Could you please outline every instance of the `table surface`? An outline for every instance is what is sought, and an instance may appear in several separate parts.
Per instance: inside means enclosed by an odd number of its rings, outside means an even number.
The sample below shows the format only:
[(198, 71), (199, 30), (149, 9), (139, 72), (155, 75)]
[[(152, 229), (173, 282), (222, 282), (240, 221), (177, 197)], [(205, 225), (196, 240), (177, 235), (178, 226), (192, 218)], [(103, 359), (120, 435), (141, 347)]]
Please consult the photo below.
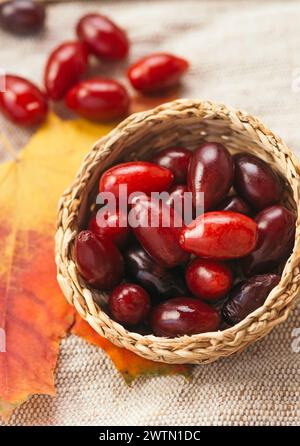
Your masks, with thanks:
[[(73, 2), (54, 4), (48, 7), (48, 22), (46, 31), (39, 37), (20, 39), (0, 31), (0, 69), (21, 74), (40, 83), (45, 57), (58, 42), (74, 37), (74, 25), (82, 14), (92, 11), (100, 11), (110, 16), (127, 29), (133, 43), (130, 62), (156, 49), (183, 55), (192, 62), (191, 69), (186, 78), (182, 96), (212, 100), (243, 109), (259, 117), (299, 155), (300, 151), (299, 119), (300, 115), (300, 3), (295, 1), (233, 1), (162, 0), (158, 1), (129, 1)], [(34, 396), (14, 413), (10, 425), (195, 425), (199, 424), (210, 425), (296, 425), (300, 423), (299, 391), (300, 387), (300, 353), (292, 352), (293, 329), (300, 327), (299, 304), (285, 323), (278, 327), (267, 337), (251, 346), (243, 353), (211, 364), (195, 367), (192, 380), (188, 382), (182, 377), (140, 378), (131, 388), (127, 387), (111, 362), (102, 351), (75, 337), (63, 340), (57, 373), (57, 397)], [(16, 147), (22, 147), (30, 135), (27, 131), (16, 128), (0, 117), (0, 128)], [(122, 78), (125, 65), (117, 64), (113, 70), (113, 76)], [(7, 159), (7, 153), (1, 150), (0, 161)]]

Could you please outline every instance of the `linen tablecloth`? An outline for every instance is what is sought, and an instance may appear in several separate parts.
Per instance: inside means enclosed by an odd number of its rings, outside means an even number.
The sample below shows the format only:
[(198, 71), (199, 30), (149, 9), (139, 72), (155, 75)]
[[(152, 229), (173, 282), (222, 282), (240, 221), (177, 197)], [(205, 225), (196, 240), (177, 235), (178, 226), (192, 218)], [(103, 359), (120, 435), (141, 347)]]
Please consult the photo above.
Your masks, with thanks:
[[(41, 83), (43, 66), (48, 53), (57, 44), (63, 40), (74, 38), (74, 26), (80, 16), (91, 11), (99, 11), (110, 16), (127, 29), (133, 43), (130, 58), (131, 62), (152, 51), (164, 50), (185, 56), (191, 63), (191, 69), (185, 80), (184, 96), (211, 100), (240, 108), (260, 117), (273, 131), (277, 132), (294, 151), (300, 155), (300, 3), (296, 1), (202, 1), (192, 0), (128, 1), (74, 2), (51, 4), (48, 8), (48, 21), (46, 31), (40, 36), (21, 39), (0, 31), (0, 69), (17, 73)], [(195, 368), (190, 382), (179, 376), (173, 377), (141, 378), (132, 387), (128, 387), (104, 352), (73, 336), (63, 341), (56, 375), (57, 397), (34, 396), (14, 413), (9, 424), (14, 425), (212, 425), (300, 425), (300, 354), (294, 330), (300, 326), (299, 304), (285, 323), (278, 327), (266, 338), (256, 343), (239, 355)], [(18, 130), (0, 117), (0, 127), (18, 148), (29, 138), (26, 130)], [(122, 77), (124, 68), (123, 64), (114, 66), (114, 77)], [(8, 156), (1, 152), (0, 161)]]

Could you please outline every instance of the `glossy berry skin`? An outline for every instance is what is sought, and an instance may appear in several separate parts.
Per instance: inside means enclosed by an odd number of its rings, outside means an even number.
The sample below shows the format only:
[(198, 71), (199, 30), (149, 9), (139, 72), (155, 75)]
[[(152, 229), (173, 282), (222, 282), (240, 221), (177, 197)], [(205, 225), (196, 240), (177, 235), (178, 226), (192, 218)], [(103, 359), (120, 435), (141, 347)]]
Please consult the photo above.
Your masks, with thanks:
[(102, 121), (110, 121), (122, 117), (128, 112), (129, 102), (129, 97), (127, 92), (123, 85), (116, 81), (110, 79), (100, 78), (93, 78), (80, 82), (70, 89), (65, 98), (66, 106), (75, 113), (89, 120)]
[(275, 205), (265, 209), (258, 214), (255, 219), (258, 229), (258, 237), (255, 249), (246, 257), (242, 261), (243, 272), (248, 276), (255, 274), (265, 273), (273, 271), (280, 263), (288, 257), (291, 252), (294, 243), (296, 218), (294, 214), (282, 206)]
[(77, 25), (77, 35), (79, 39), (87, 44), (89, 51), (99, 58), (101, 60), (114, 61), (123, 59), (127, 56), (129, 48), (129, 43), (125, 32), (108, 18), (102, 15), (94, 13), (95, 14), (87, 14), (81, 18)]
[(257, 236), (257, 225), (255, 221), (245, 215), (228, 211), (213, 211), (198, 217), (189, 225), (181, 230), (180, 243), (183, 249), (198, 256), (218, 260), (224, 260), (242, 257), (250, 253), (255, 247)]
[(223, 317), (228, 324), (234, 325), (240, 322), (244, 319), (251, 313), (263, 305), (272, 289), (280, 282), (280, 276), (273, 274), (266, 274), (254, 276), (247, 280), (239, 283), (233, 288), (229, 295), (228, 299), (225, 303), (222, 312)]
[(178, 184), (182, 184), (186, 183), (187, 173), (192, 153), (188, 150), (184, 148), (180, 147), (172, 147), (164, 150), (155, 155), (150, 161), (154, 163), (171, 170), (174, 176), (174, 183)]
[[(174, 210), (164, 203), (146, 196), (140, 196), (137, 202), (135, 201), (130, 212), (130, 217), (131, 221), (139, 222), (138, 226), (133, 228), (133, 232), (136, 237), (142, 246), (155, 261), (157, 263), (166, 268), (172, 268), (186, 262), (190, 255), (182, 249), (179, 243), (179, 237), (182, 224), (182, 220), (180, 216), (176, 214), (176, 221)], [(169, 224), (164, 226), (164, 215), (167, 215)]]
[(241, 197), (254, 208), (260, 210), (279, 202), (282, 194), (282, 186), (278, 176), (276, 174), (269, 166), (267, 163), (255, 156), (247, 153), (241, 153), (234, 156), (235, 168), (234, 188)]
[(188, 297), (180, 297), (176, 298), (170, 299), (155, 307), (151, 315), (151, 324), (154, 334), (158, 336), (168, 337), (172, 337), (197, 334), (198, 333), (216, 331), (220, 324), (220, 316), (217, 311), (205, 303), (199, 300)]
[(138, 61), (129, 68), (128, 73), (128, 77), (133, 87), (140, 92), (148, 94), (151, 93), (156, 93), (174, 86), (177, 85), (181, 77), (187, 70), (189, 66), (188, 62), (184, 59), (167, 53), (155, 53), (149, 55)]
[(119, 194), (119, 185), (126, 185), (128, 196), (134, 192), (142, 192), (149, 195), (152, 192), (161, 192), (169, 189), (173, 181), (173, 175), (171, 171), (167, 169), (148, 162), (138, 161), (130, 162), (119, 164), (107, 170), (102, 176), (100, 180), (99, 187), (99, 192), (111, 192), (118, 196)]
[(208, 301), (214, 301), (225, 297), (232, 286), (233, 279), (231, 270), (228, 266), (222, 263), (207, 259), (195, 258), (189, 265), (186, 270), (185, 276), (187, 285), (192, 294), (201, 299)]
[(45, 70), (44, 79), (46, 90), (49, 97), (54, 100), (62, 100), (70, 88), (78, 82), (87, 69), (88, 61), (88, 53), (87, 48), (83, 43), (76, 41), (69, 41), (63, 43), (53, 50), (48, 59)]
[(226, 197), (220, 204), (218, 207), (218, 210), (230, 211), (240, 213), (249, 216), (251, 216), (253, 212), (252, 211), (246, 202), (236, 195)]
[(10, 75), (5, 75), (5, 91), (0, 93), (0, 109), (5, 115), (9, 119), (15, 123), (20, 125), (29, 126), (40, 124), (47, 117), (48, 107), (46, 97), (42, 91), (39, 88), (29, 81), (18, 76)]
[(130, 232), (127, 222), (127, 216), (120, 213), (121, 211), (111, 212), (107, 209), (103, 211), (100, 209), (96, 215), (92, 217), (89, 223), (89, 230), (93, 231), (98, 237), (103, 238), (107, 238), (119, 247), (124, 245), (128, 239)]
[(222, 145), (218, 143), (206, 143), (197, 148), (193, 153), (188, 172), (188, 188), (193, 194), (193, 200), (194, 206), (201, 206), (201, 193), (203, 193), (204, 205), (204, 210), (206, 211), (213, 208), (220, 203), (228, 192), (233, 182), (234, 164), (231, 156), (227, 149)]
[[(168, 192), (169, 193), (169, 197), (166, 202), (166, 203), (173, 208), (177, 208), (176, 207), (177, 202), (178, 204), (182, 203), (181, 207), (183, 210), (184, 194), (189, 192), (187, 186), (182, 184), (183, 185), (176, 185), (172, 186)], [(178, 208), (179, 210), (179, 206), (177, 206)]]
[(133, 245), (124, 252), (124, 256), (126, 271), (126, 275), (132, 280), (140, 285), (149, 292), (152, 298), (157, 299), (165, 299), (175, 296), (184, 296), (188, 294), (188, 292), (181, 273), (178, 268), (172, 269), (167, 269), (156, 263), (154, 261), (140, 245)]
[(0, 4), (0, 26), (11, 33), (23, 35), (28, 34), (32, 34), (40, 31), (44, 24), (45, 18), (45, 6), (39, 2), (30, 0), (13, 0), (11, 1), (6, 1)]
[(138, 285), (129, 283), (125, 283), (118, 286), (113, 290), (109, 298), (108, 304), (110, 312), (114, 320), (127, 325), (135, 325), (144, 322), (149, 313), (150, 307), (150, 298), (147, 292), (143, 288)]
[(109, 290), (115, 286), (123, 279), (124, 267), (123, 259), (117, 247), (109, 240), (104, 238), (100, 239), (91, 230), (84, 230), (78, 234), (75, 245), (75, 261), (80, 274), (90, 286), (103, 290)]
[(192, 198), (191, 193), (188, 189), (186, 185), (174, 185), (169, 189), (168, 194), (169, 192), (169, 197), (166, 201), (166, 203), (173, 208), (176, 213), (180, 215), (183, 219), (185, 224), (189, 224), (193, 220), (194, 216), (194, 210), (192, 204)]

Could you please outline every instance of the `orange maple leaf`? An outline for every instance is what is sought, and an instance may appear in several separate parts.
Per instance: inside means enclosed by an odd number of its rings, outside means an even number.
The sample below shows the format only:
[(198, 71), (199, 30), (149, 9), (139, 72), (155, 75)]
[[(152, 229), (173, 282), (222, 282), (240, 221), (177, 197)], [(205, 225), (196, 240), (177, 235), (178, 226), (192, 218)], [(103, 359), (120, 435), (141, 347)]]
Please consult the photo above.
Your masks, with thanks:
[[(32, 394), (55, 394), (54, 374), (59, 348), (59, 340), (66, 335), (74, 322), (74, 309), (68, 306), (57, 285), (54, 261), (54, 240), (57, 202), (62, 192), (71, 182), (84, 156), (96, 140), (110, 130), (112, 126), (92, 124), (82, 120), (70, 121), (61, 121), (56, 115), (50, 115), (48, 121), (40, 128), (17, 158), (0, 166), (0, 258), (0, 333), (5, 349), (0, 349), (0, 414), (9, 414), (12, 409), (24, 401)], [(77, 319), (73, 331), (108, 352), (118, 368), (128, 381), (143, 373), (185, 373), (188, 369), (183, 366), (167, 366), (142, 359), (131, 353), (116, 347), (100, 337), (90, 328)]]

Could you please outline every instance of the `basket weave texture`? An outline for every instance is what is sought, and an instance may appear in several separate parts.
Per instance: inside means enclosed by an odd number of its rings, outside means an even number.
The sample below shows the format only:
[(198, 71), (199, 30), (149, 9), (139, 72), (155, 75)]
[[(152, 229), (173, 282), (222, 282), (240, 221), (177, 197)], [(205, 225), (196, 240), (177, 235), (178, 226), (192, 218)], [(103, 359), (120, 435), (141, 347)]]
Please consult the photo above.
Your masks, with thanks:
[[(300, 218), (299, 214), (300, 184), (300, 166), (295, 156), (280, 139), (256, 118), (245, 113), (225, 106), (196, 100), (182, 99), (158, 107), (149, 111), (131, 115), (106, 136), (98, 141), (86, 157), (72, 185), (63, 195), (59, 203), (58, 222), (56, 236), (56, 258), (58, 282), (69, 303), (73, 305), (80, 314), (98, 333), (117, 345), (128, 349), (143, 357), (156, 361), (171, 363), (201, 363), (210, 362), (242, 350), (251, 343), (263, 337), (276, 325), (286, 319), (300, 289)], [(264, 305), (251, 314), (238, 324), (226, 330), (170, 339), (130, 332), (113, 320), (100, 307), (107, 299), (107, 295), (88, 287), (78, 273), (74, 261), (73, 250), (76, 234), (85, 226), (91, 205), (95, 200), (100, 175), (110, 166), (117, 163), (136, 159), (148, 159), (158, 150), (174, 145), (183, 145), (192, 149), (205, 141), (222, 142), (233, 153), (246, 151), (262, 158), (285, 179), (284, 205), (296, 211), (297, 215), (295, 244), (292, 254), (282, 269), (282, 277), (280, 282), (270, 293)]]

